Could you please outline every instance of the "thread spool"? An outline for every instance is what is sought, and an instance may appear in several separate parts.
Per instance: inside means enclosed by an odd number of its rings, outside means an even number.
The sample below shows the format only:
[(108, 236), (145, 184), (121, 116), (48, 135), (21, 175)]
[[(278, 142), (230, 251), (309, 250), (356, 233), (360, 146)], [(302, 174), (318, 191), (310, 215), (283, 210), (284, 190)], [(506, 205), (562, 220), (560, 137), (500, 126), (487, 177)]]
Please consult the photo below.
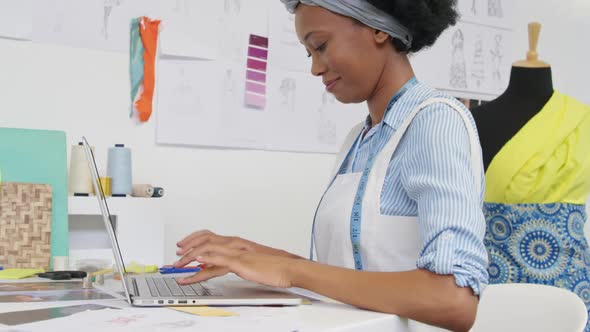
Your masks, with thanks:
[(53, 271), (65, 271), (69, 270), (69, 261), (68, 256), (54, 256), (53, 259)]
[(104, 274), (101, 274), (96, 276), (96, 284), (99, 285), (104, 285)]
[(89, 166), (87, 161), (83, 144), (81, 142), (77, 145), (73, 145), (71, 149), (69, 187), (70, 194), (77, 196), (89, 196), (93, 191), (92, 179)]
[(100, 183), (104, 194), (106, 198), (107, 197), (112, 195), (112, 179), (109, 177), (100, 177), (99, 180)]
[(83, 278), (83, 288), (85, 289), (89, 289), (93, 288), (93, 284), (92, 277), (86, 276), (88, 277)]
[(107, 175), (112, 179), (111, 181), (112, 197), (124, 197), (132, 193), (131, 155), (131, 150), (123, 145), (125, 144), (117, 144), (113, 147), (109, 148), (108, 152)]
[(154, 187), (154, 192), (152, 196), (156, 198), (163, 197), (164, 193), (164, 189), (160, 187)]
[(154, 193), (154, 187), (148, 184), (134, 184), (132, 190), (132, 196), (135, 197), (152, 197)]

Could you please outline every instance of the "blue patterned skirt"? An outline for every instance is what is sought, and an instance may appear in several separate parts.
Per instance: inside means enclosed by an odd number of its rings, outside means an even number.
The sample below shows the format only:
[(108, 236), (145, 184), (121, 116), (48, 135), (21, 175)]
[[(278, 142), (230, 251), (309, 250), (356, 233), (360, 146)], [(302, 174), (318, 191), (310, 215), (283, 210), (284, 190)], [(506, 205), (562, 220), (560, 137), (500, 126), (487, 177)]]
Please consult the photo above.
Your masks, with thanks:
[[(590, 312), (590, 252), (584, 233), (584, 226), (586, 218), (585, 206), (565, 203), (545, 204), (509, 204), (485, 203), (484, 209), (487, 225), (487, 229), (484, 243), (488, 251), (490, 262), (488, 270), (491, 284), (508, 283), (532, 283), (550, 285), (567, 289), (575, 293), (583, 300)], [(590, 332), (590, 323), (584, 331)]]

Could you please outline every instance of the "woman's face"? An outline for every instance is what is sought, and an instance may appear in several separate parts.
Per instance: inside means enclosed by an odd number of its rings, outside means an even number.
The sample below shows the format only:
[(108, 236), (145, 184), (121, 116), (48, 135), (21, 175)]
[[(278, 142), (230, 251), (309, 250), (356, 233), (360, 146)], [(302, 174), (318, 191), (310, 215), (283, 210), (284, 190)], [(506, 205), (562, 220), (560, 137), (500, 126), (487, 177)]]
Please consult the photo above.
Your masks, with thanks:
[[(342, 103), (359, 103), (367, 100), (374, 92), (383, 71), (386, 56), (391, 54), (393, 49), (386, 34), (379, 32), (352, 19), (335, 13), (318, 6), (309, 6), (301, 4), (297, 7), (295, 18), (296, 30), (299, 39), (312, 59), (311, 74), (321, 77), (328, 91), (332, 93)], [(386, 51), (385, 47), (390, 47)]]

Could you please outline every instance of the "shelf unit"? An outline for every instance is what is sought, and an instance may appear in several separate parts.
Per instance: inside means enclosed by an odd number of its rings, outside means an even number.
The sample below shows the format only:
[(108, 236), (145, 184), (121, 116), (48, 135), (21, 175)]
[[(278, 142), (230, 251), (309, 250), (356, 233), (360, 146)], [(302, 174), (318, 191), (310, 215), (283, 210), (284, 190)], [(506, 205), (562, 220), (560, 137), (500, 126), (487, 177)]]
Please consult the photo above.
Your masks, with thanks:
[[(155, 264), (159, 266), (164, 264), (165, 225), (162, 215), (163, 198), (109, 197), (107, 202), (113, 221), (116, 234), (124, 261), (128, 263), (134, 261), (141, 264)], [(84, 197), (69, 197), (68, 199), (69, 223), (69, 242), (70, 248), (69, 257), (70, 267), (74, 267), (75, 262), (80, 259), (108, 259), (114, 262), (111, 246), (104, 224), (96, 196)]]

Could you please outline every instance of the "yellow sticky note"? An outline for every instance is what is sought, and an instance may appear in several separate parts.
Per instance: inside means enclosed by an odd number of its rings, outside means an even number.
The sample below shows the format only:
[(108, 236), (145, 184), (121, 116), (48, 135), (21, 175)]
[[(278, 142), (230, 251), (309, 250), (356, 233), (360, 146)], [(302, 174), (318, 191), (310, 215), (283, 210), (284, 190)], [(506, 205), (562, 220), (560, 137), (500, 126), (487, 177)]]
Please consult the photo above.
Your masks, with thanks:
[(8, 268), (10, 269), (1, 270), (0, 273), (0, 279), (20, 279), (30, 277), (36, 275), (36, 274), (46, 272), (42, 269), (20, 269)]
[(204, 306), (197, 306), (193, 307), (169, 307), (171, 309), (200, 316), (211, 317), (221, 317), (238, 316), (238, 314), (236, 313), (217, 308), (215, 308)]

